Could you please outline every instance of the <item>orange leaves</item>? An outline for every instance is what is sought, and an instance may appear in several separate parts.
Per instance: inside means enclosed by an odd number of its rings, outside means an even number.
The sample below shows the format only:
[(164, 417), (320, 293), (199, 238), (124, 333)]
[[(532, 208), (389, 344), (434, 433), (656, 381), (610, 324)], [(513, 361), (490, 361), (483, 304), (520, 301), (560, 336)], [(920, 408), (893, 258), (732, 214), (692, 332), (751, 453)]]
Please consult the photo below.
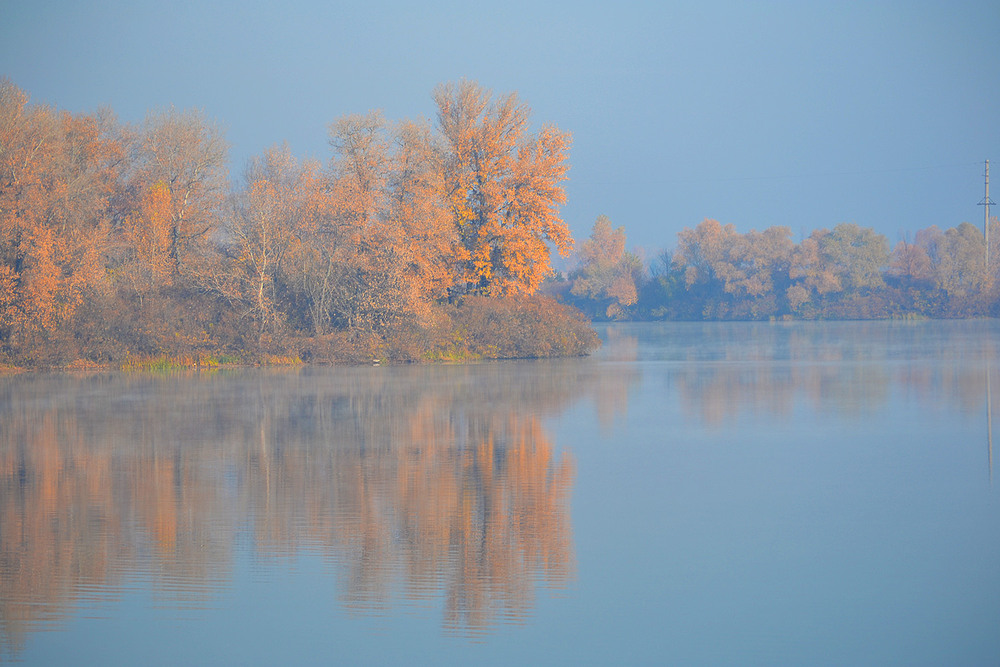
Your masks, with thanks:
[(170, 255), (173, 208), (169, 188), (162, 181), (142, 192), (134, 207), (125, 218), (121, 226), (120, 237), (122, 252), (114, 273), (116, 282), (141, 300), (167, 283), (176, 270), (176, 260)]
[(315, 201), (317, 191), (312, 163), (301, 164), (291, 154), (287, 146), (271, 148), (260, 158), (255, 159), (247, 169), (248, 189), (234, 199), (227, 232), (233, 237), (234, 270), (237, 287), (236, 297), (256, 319), (260, 335), (268, 328), (279, 328), (283, 319), (276, 306), (276, 282), (281, 279), (282, 263), (290, 249), (297, 250), (296, 240), (306, 238), (316, 230), (316, 208), (324, 205)]
[[(550, 271), (550, 251), (569, 252), (573, 240), (559, 214), (568, 167), (569, 135), (549, 125), (530, 131), (530, 109), (514, 93), (497, 98), (471, 81), (439, 87), (434, 93), (438, 106), (438, 132), (427, 122), (388, 123), (378, 111), (344, 117), (330, 125), (332, 157), (327, 167), (296, 160), (287, 148), (273, 149), (247, 166), (244, 190), (232, 191), (227, 174), (228, 148), (220, 128), (198, 112), (170, 109), (149, 114), (140, 126), (122, 126), (108, 113), (76, 115), (28, 103), (28, 96), (5, 80), (0, 83), (0, 353), (16, 357), (61, 335), (68, 354), (81, 354), (89, 342), (122, 350), (138, 341), (148, 350), (159, 349), (178, 332), (191, 341), (208, 339), (201, 321), (227, 327), (227, 335), (245, 342), (253, 329), (261, 342), (294, 332), (324, 336), (337, 329), (374, 340), (401, 335), (423, 336), (440, 317), (433, 305), (466, 292), (492, 296), (531, 295)], [(200, 302), (197, 314), (187, 300)]]
[(123, 225), (123, 235), (126, 243), (141, 271), (145, 273), (148, 281), (152, 284), (167, 277), (175, 263), (170, 256), (171, 234), (173, 210), (169, 188), (161, 180), (143, 193), (136, 208), (126, 219)]
[(693, 230), (685, 229), (679, 235), (678, 251), (675, 260), (676, 264), (685, 269), (685, 280), (689, 287), (697, 283), (706, 284), (714, 280), (721, 282), (724, 291), (741, 298), (745, 297), (756, 298), (774, 292), (776, 277), (787, 273), (793, 250), (790, 230), (786, 227), (772, 227), (760, 232), (753, 230), (745, 234), (739, 234), (732, 225), (722, 226), (718, 221), (706, 219)]
[(678, 234), (678, 247), (674, 262), (684, 269), (685, 281), (689, 288), (696, 283), (705, 283), (716, 277), (716, 269), (721, 265), (728, 245), (738, 234), (732, 225), (721, 225), (717, 220), (706, 219), (693, 230), (686, 228)]
[[(698, 295), (691, 303), (691, 313), (703, 317), (740, 317), (754, 319), (776, 316), (788, 289), (789, 271), (795, 249), (789, 228), (780, 226), (767, 228), (762, 233), (752, 230), (744, 234), (738, 233), (732, 225), (721, 225), (718, 221), (706, 219), (693, 230), (685, 228), (678, 236), (678, 250), (674, 256), (671, 269), (675, 276), (681, 276), (688, 291)], [(788, 297), (803, 302), (808, 299), (796, 290)]]
[[(800, 281), (799, 288), (806, 294), (813, 290), (821, 295), (839, 291), (841, 287), (840, 280), (833, 270), (833, 266), (824, 260), (821, 247), (821, 240), (827, 234), (829, 230), (818, 230), (802, 241), (796, 249), (790, 269), (790, 278)], [(795, 291), (795, 300), (805, 300), (800, 292)]]
[(10, 266), (4, 266), (0, 272), (0, 304), (3, 308), (3, 313), (0, 317), (0, 325), (10, 326), (18, 339), (30, 339), (39, 334), (55, 329), (59, 322), (59, 318), (67, 314), (66, 307), (60, 307), (61, 272), (55, 261), (56, 249), (52, 231), (45, 227), (37, 227), (24, 233), (19, 247), (20, 253), (19, 272)]
[(19, 275), (9, 266), (0, 264), (0, 327), (8, 327), (13, 325), (15, 320), (14, 310), (14, 306), (17, 300), (17, 288)]
[(607, 303), (605, 310), (607, 316), (613, 318), (622, 316), (626, 307), (634, 305), (638, 299), (638, 285), (642, 279), (643, 267), (638, 257), (625, 249), (626, 236), (623, 227), (612, 230), (610, 218), (602, 215), (595, 221), (590, 238), (583, 242), (580, 251), (580, 266), (571, 276), (573, 280), (572, 294)]
[(166, 185), (170, 201), (170, 255), (178, 272), (198, 268), (190, 265), (196, 260), (187, 261), (185, 254), (197, 251), (220, 221), (220, 208), (228, 185), (227, 175), (228, 146), (221, 129), (196, 111), (178, 111), (172, 108), (166, 111), (148, 114), (134, 145), (135, 161), (132, 179), (134, 185), (143, 189), (159, 183)]
[(379, 223), (384, 208), (389, 166), (389, 142), (385, 134), (385, 121), (379, 111), (347, 116), (330, 125), (331, 143), (337, 154), (332, 167), (331, 187), (337, 207), (336, 214), (339, 223), (355, 230), (361, 230)]
[(884, 236), (852, 223), (840, 223), (832, 231), (824, 229), (817, 230), (801, 242), (792, 255), (789, 273), (790, 278), (799, 282), (799, 288), (788, 294), (790, 300), (804, 303), (803, 296), (811, 294), (824, 295), (843, 292), (849, 294), (884, 286), (881, 273), (889, 258), (887, 242)]
[(453, 280), (452, 265), (470, 259), (467, 250), (458, 243), (459, 234), (449, 210), (440, 149), (427, 123), (403, 122), (397, 126), (394, 135), (395, 150), (389, 184), (390, 200), (390, 227), (396, 230), (403, 242), (399, 244), (405, 252), (409, 270), (409, 279), (415, 283), (420, 294), (427, 299), (440, 299), (446, 297)]
[(43, 329), (50, 329), (55, 325), (57, 312), (56, 296), (60, 283), (61, 272), (55, 262), (55, 245), (52, 230), (45, 227), (40, 227), (30, 231), (25, 235), (24, 254), (20, 278), (21, 298), (21, 308), (26, 318)]
[(559, 207), (566, 199), (561, 183), (566, 179), (569, 135), (547, 125), (537, 136), (527, 132), (530, 109), (513, 93), (491, 102), (491, 93), (470, 81), (438, 87), (435, 92), (439, 124), (447, 144), (445, 167), (446, 192), (455, 224), (470, 258), (463, 265), (461, 277), (467, 290), (494, 296), (533, 293), (550, 270), (549, 242), (564, 254), (573, 246), (568, 227), (559, 217)]
[(26, 346), (40, 335), (48, 335), (66, 328), (85, 292), (101, 288), (106, 276), (100, 261), (107, 248), (109, 203), (119, 184), (123, 148), (110, 119), (104, 116), (75, 115), (28, 103), (28, 96), (4, 79), (0, 83), (0, 285), (3, 313), (0, 317), (0, 341)]

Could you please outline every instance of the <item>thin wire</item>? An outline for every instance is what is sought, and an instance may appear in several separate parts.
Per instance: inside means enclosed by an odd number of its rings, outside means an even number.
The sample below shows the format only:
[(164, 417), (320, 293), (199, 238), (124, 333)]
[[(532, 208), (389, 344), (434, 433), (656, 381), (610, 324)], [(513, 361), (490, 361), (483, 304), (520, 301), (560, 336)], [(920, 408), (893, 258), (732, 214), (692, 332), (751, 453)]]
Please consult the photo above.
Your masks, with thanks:
[(852, 170), (842, 171), (816, 172), (797, 174), (759, 176), (723, 177), (715, 180), (775, 180), (840, 176), (855, 176), (913, 172), (962, 168), (982, 165), (982, 160), (971, 163), (959, 163), (943, 165), (936, 165), (913, 167), (906, 167), (887, 169)]
[(574, 176), (571, 170), (568, 182), (574, 184), (598, 182), (608, 184), (619, 184), (625, 182), (635, 183), (640, 182), (662, 184), (702, 182), (711, 182), (756, 181), (810, 179), (841, 176), (859, 176), (939, 170), (965, 168), (982, 165), (983, 161), (969, 162), (912, 167), (858, 170), (850, 170), (819, 172), (803, 172), (795, 174), (776, 175), (738, 176), (712, 175), (657, 179), (649, 181), (630, 179), (599, 179), (595, 180)]

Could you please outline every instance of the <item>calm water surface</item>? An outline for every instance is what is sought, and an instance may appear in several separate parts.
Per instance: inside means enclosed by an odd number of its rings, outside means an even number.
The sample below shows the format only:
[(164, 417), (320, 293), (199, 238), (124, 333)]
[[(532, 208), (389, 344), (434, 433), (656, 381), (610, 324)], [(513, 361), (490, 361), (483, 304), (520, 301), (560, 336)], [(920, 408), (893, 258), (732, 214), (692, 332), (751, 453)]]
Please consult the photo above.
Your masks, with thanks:
[(603, 330), (603, 350), (589, 359), (440, 366), (264, 370), (160, 375), (30, 374), (0, 378), (0, 661), (33, 664), (830, 664), (983, 665), (1000, 663), (1000, 469), (994, 474), (991, 422), (1000, 407), (1000, 323), (978, 322), (613, 325)]

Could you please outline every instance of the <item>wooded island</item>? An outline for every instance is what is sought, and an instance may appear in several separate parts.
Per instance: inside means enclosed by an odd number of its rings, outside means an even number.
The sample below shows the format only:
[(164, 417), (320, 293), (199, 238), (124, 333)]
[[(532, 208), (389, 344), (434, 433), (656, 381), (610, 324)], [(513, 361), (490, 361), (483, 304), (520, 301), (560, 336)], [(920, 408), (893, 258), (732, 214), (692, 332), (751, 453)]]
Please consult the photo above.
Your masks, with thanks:
[(294, 157), (286, 146), (277, 146), (248, 161), (239, 188), (227, 178), (228, 148), (221, 130), (199, 112), (170, 109), (149, 114), (138, 127), (120, 123), (111, 113), (73, 114), (29, 103), (27, 94), (5, 79), (0, 84), (0, 361), (29, 366), (257, 363), (529, 357), (585, 354), (599, 343), (582, 313), (536, 292), (550, 270), (550, 248), (568, 254), (573, 240), (560, 216), (570, 137), (551, 125), (529, 132), (530, 109), (513, 93), (498, 98), (471, 81), (436, 88), (437, 127), (425, 122), (389, 122), (378, 112), (346, 116), (328, 126), (332, 156), (326, 165)]
[(936, 226), (917, 231), (913, 239), (902, 238), (890, 251), (886, 236), (850, 222), (815, 231), (795, 244), (789, 227), (777, 226), (741, 234), (734, 227), (709, 219), (678, 234), (676, 249), (657, 255), (648, 270), (638, 255), (625, 249), (625, 228), (612, 229), (610, 220), (603, 216), (596, 221), (590, 238), (580, 245), (580, 265), (565, 278), (548, 284), (546, 290), (579, 307), (594, 319), (671, 320), (886, 319), (995, 317), (1000, 311), (1000, 243), (1000, 224), (995, 217), (990, 218), (989, 260), (984, 233), (968, 221), (943, 231)]
[(584, 355), (600, 344), (587, 319), (690, 320), (847, 319), (995, 316), (1000, 310), (999, 253), (975, 225), (925, 229), (890, 250), (886, 237), (850, 222), (819, 230), (795, 243), (787, 226), (741, 233), (712, 219), (679, 233), (675, 248), (649, 261), (626, 249), (625, 230), (601, 215), (577, 250), (575, 268), (565, 273), (552, 271), (551, 251), (569, 256), (574, 242), (561, 216), (571, 136), (550, 124), (532, 132), (529, 107), (514, 93), (497, 97), (470, 80), (436, 87), (437, 121), (388, 121), (377, 111), (346, 116), (329, 124), (329, 161), (301, 160), (280, 144), (249, 160), (237, 181), (228, 175), (229, 150), (221, 129), (198, 111), (157, 110), (135, 125), (120, 122), (111, 111), (75, 114), (31, 103), (26, 93), (4, 78), (0, 82), (0, 364), (39, 367), (144, 367), (249, 363), (408, 361)]

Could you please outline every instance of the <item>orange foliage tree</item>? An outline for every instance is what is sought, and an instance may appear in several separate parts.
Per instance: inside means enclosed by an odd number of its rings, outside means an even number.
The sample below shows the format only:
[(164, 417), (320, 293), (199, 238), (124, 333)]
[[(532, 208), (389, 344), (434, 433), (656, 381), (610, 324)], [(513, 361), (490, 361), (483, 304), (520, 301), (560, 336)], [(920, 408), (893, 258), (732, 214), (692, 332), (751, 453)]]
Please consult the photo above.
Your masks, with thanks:
[(885, 285), (882, 274), (889, 262), (888, 243), (884, 236), (868, 228), (863, 228), (853, 223), (840, 223), (831, 230), (822, 229), (815, 231), (797, 247), (793, 254), (789, 271), (790, 277), (797, 282), (788, 289), (787, 297), (794, 312), (817, 297), (842, 293), (848, 295), (868, 293)]
[(431, 304), (446, 297), (453, 282), (453, 258), (457, 236), (444, 199), (441, 152), (427, 124), (409, 121), (394, 126), (387, 123), (379, 112), (345, 116), (330, 125), (330, 143), (334, 153), (322, 179), (324, 186), (315, 198), (322, 210), (311, 225), (298, 227), (288, 278), (300, 300), (307, 304), (314, 333), (320, 335), (331, 329), (349, 329), (379, 336), (394, 328), (427, 322)]
[(330, 125), (331, 158), (327, 167), (296, 160), (286, 148), (272, 150), (249, 164), (243, 189), (234, 190), (227, 177), (228, 148), (221, 129), (199, 112), (170, 109), (149, 114), (139, 126), (122, 125), (106, 113), (75, 115), (28, 103), (27, 95), (5, 80), (0, 83), (0, 353), (7, 358), (57, 363), (83, 357), (103, 362), (132, 354), (199, 354), (224, 347), (234, 351), (275, 349), (278, 335), (318, 337), (317, 349), (405, 349), (409, 359), (438, 348), (432, 337), (446, 336), (456, 310), (442, 304), (463, 294), (493, 297), (532, 295), (550, 270), (550, 250), (567, 253), (573, 242), (560, 216), (570, 137), (552, 126), (529, 132), (529, 109), (513, 94), (498, 98), (471, 82), (437, 88), (438, 132), (427, 121), (388, 123), (378, 111), (346, 116)]
[(213, 285), (219, 293), (241, 307), (241, 313), (254, 320), (258, 334), (282, 329), (287, 319), (279, 303), (288, 267), (287, 258), (295, 249), (297, 241), (314, 228), (317, 209), (316, 201), (320, 185), (317, 164), (310, 161), (300, 162), (291, 153), (287, 145), (271, 148), (250, 160), (244, 173), (245, 189), (232, 197), (226, 228), (230, 247), (230, 267), (213, 277)]
[(151, 291), (166, 283), (175, 268), (176, 263), (170, 252), (171, 241), (172, 209), (171, 197), (168, 187), (161, 181), (142, 192), (135, 208), (126, 215), (121, 228), (122, 254), (121, 263), (116, 272), (120, 280), (141, 300)]
[(581, 265), (571, 276), (573, 280), (572, 294), (598, 301), (605, 307), (605, 315), (610, 318), (617, 318), (625, 313), (624, 309), (635, 304), (638, 297), (638, 287), (643, 277), (642, 263), (638, 256), (625, 249), (626, 238), (624, 228), (612, 229), (610, 219), (602, 214), (596, 220), (590, 237), (582, 243), (579, 253)]
[(552, 126), (545, 126), (536, 134), (528, 132), (530, 109), (513, 93), (493, 100), (491, 92), (470, 81), (439, 86), (434, 94), (438, 109), (439, 126), (446, 142), (445, 173), (446, 196), (461, 242), (457, 257), (464, 290), (492, 296), (533, 293), (550, 271), (550, 242), (561, 254), (568, 254), (572, 240), (567, 226), (559, 216), (559, 207), (565, 200), (565, 192), (561, 184), (567, 178), (570, 135)]
[(414, 284), (405, 277), (405, 238), (400, 227), (391, 223), (388, 187), (392, 169), (391, 140), (385, 120), (379, 112), (344, 116), (330, 126), (330, 141), (334, 154), (330, 164), (329, 183), (333, 208), (331, 235), (337, 260), (333, 283), (332, 320), (347, 328), (372, 333), (380, 333), (412, 318), (419, 300)]
[[(197, 276), (200, 266), (197, 257), (222, 219), (221, 208), (228, 186), (227, 171), (228, 145), (220, 128), (207, 120), (197, 111), (179, 111), (172, 109), (148, 114), (134, 139), (130, 185), (139, 195), (141, 216), (147, 213), (141, 209), (150, 190), (161, 189), (153, 198), (166, 196), (168, 206), (158, 203), (156, 227), (166, 226), (168, 258), (171, 275)], [(158, 219), (164, 214), (168, 214), (165, 220)]]
[(0, 308), (0, 338), (9, 350), (35, 354), (61, 347), (57, 354), (72, 354), (73, 319), (79, 306), (95, 292), (102, 292), (107, 288), (103, 263), (110, 228), (109, 201), (118, 185), (123, 156), (122, 145), (115, 135), (113, 119), (106, 114), (76, 116), (47, 107), (28, 104), (28, 96), (6, 79), (0, 81)]
[(409, 280), (414, 281), (422, 297), (433, 300), (445, 298), (455, 279), (455, 254), (458, 243), (458, 237), (444, 193), (445, 186), (441, 147), (433, 135), (429, 124), (423, 122), (405, 121), (396, 126), (394, 137), (395, 148), (393, 166), (388, 185), (390, 200), (390, 224), (405, 241), (401, 244)]
[(689, 288), (697, 284), (707, 284), (722, 278), (717, 275), (717, 270), (723, 263), (729, 247), (739, 236), (732, 224), (722, 225), (714, 219), (706, 219), (694, 229), (685, 228), (678, 235), (678, 247), (674, 257), (675, 264), (682, 269), (685, 282)]

